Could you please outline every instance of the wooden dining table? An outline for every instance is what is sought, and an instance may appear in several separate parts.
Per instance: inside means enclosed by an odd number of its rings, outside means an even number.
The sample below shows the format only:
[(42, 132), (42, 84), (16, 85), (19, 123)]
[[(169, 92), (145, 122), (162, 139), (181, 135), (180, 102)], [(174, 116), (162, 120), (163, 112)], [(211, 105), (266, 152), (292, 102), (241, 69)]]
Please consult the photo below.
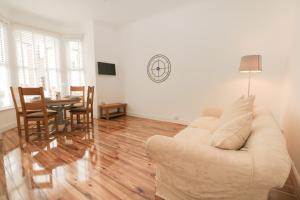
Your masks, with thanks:
[(80, 102), (81, 99), (78, 97), (65, 97), (61, 98), (54, 99), (50, 98), (46, 98), (46, 102), (47, 106), (49, 109), (54, 110), (58, 113), (57, 121), (58, 125), (63, 125), (63, 131), (67, 131), (68, 130), (67, 128), (70, 123), (66, 118), (66, 116), (64, 116), (64, 110), (70, 108), (75, 104)]

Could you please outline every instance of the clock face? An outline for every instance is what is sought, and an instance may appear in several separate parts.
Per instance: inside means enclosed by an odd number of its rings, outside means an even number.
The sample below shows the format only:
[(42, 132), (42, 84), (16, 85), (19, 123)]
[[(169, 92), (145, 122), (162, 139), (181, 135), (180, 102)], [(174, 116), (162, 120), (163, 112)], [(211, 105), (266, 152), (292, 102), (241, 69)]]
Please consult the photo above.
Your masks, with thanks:
[(159, 54), (154, 56), (153, 56), (148, 63), (147, 70), (148, 75), (151, 80), (157, 83), (160, 83), (166, 80), (169, 76), (171, 72), (171, 64), (169, 59), (165, 56), (161, 54)]

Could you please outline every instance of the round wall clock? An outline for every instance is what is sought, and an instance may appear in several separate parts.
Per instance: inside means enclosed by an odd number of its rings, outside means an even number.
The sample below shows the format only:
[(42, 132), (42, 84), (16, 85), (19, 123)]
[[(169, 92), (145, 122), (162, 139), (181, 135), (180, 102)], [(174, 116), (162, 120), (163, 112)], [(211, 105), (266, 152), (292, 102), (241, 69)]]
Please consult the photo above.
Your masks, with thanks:
[(147, 70), (148, 75), (149, 77), (153, 82), (160, 83), (166, 80), (169, 76), (171, 72), (171, 63), (169, 59), (165, 56), (161, 54), (159, 54), (154, 56), (153, 56), (148, 63)]

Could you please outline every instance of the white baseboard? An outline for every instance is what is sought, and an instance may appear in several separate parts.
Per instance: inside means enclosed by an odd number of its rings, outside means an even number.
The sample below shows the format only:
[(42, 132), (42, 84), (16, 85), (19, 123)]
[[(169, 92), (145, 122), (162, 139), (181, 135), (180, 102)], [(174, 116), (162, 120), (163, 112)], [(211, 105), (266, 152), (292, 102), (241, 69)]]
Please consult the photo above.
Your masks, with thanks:
[(17, 127), (16, 122), (10, 122), (12, 123), (8, 123), (0, 127), (0, 137), (2, 133), (6, 131), (16, 127), (16, 125)]
[(184, 125), (188, 125), (190, 122), (182, 120), (176, 120), (168, 119), (156, 116), (146, 115), (142, 114), (130, 113), (130, 112), (126, 114), (129, 116), (131, 116), (143, 118), (150, 119), (154, 120), (167, 122), (180, 124)]

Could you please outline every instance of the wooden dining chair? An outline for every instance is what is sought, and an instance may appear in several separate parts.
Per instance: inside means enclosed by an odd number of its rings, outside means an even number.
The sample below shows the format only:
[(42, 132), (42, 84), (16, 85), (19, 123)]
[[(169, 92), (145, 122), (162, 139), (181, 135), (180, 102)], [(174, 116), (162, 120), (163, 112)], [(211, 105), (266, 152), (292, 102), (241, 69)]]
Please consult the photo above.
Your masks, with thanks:
[(20, 100), (19, 93), (17, 88), (13, 88), (11, 85), (10, 89), (13, 102), (15, 110), (16, 115), (17, 125), (18, 135), (20, 136), (22, 135), (22, 131), (21, 118), (23, 118), (23, 112), (20, 104)]
[[(25, 137), (27, 141), (29, 138), (29, 127), (28, 125), (30, 121), (41, 122), (42, 122), (45, 136), (49, 139), (49, 120), (54, 119), (55, 121), (55, 129), (57, 133), (58, 131), (57, 118), (57, 112), (55, 111), (47, 110), (46, 101), (45, 102), (44, 92), (42, 87), (38, 88), (24, 88), (20, 87), (18, 88), (21, 102), (24, 120), (25, 133)], [(41, 129), (37, 131), (41, 132)]]
[[(77, 103), (72, 105), (71, 107), (64, 110), (64, 115), (66, 118), (67, 114), (67, 110), (68, 110), (80, 107), (84, 107), (85, 93), (85, 86), (70, 86), (70, 96), (75, 96), (80, 98), (80, 101)], [(78, 114), (77, 119), (78, 124), (80, 121), (80, 117)]]
[[(84, 124), (85, 128), (89, 128), (89, 124), (91, 123), (93, 127), (94, 124), (93, 119), (93, 108), (94, 90), (94, 86), (90, 87), (90, 86), (88, 87), (87, 98), (86, 103), (84, 107), (81, 107), (73, 108), (70, 110), (71, 124), (71, 130), (74, 130), (74, 125), (73, 123), (74, 115), (78, 116), (83, 115)], [(90, 118), (91, 116), (91, 120)]]
[(76, 107), (82, 107), (84, 106), (85, 94), (85, 86), (70, 86), (70, 94), (71, 96), (75, 96), (80, 98), (80, 102), (75, 104), (72, 106), (73, 108)]
[(17, 125), (18, 135), (21, 136), (22, 134), (22, 130), (24, 130), (23, 123), (22, 124), (22, 119), (24, 119), (23, 113), (21, 105), (19, 93), (18, 88), (14, 87), (11, 86), (10, 89), (13, 102), (15, 110), (16, 115)]

